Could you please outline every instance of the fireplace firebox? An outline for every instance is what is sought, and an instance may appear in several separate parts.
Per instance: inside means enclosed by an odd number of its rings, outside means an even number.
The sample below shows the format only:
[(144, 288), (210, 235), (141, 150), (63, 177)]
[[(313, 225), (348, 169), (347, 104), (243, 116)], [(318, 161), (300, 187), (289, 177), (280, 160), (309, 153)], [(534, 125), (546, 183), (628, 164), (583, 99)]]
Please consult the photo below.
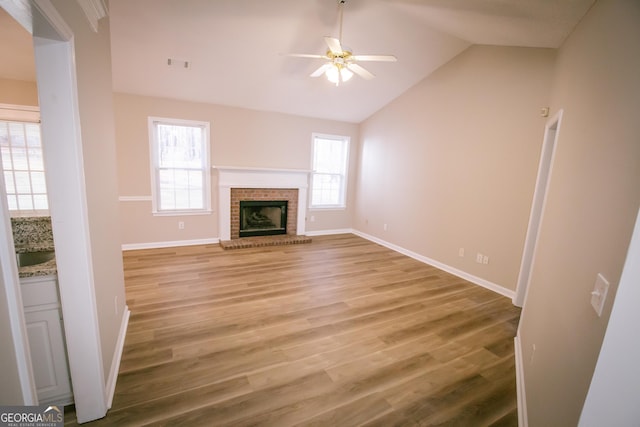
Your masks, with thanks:
[(283, 234), (287, 234), (287, 214), (288, 200), (267, 201), (261, 200), (259, 201), (240, 201), (239, 230), (239, 237), (262, 236)]

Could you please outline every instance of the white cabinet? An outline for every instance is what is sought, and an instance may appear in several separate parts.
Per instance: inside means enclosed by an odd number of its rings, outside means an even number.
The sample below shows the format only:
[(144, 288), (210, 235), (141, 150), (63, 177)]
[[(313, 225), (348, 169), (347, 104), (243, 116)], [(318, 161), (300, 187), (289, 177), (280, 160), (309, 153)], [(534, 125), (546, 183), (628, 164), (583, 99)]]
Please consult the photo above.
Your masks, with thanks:
[(59, 404), (64, 405), (72, 403), (73, 399), (67, 359), (62, 318), (57, 286), (57, 279), (55, 275), (21, 278), (21, 287), (25, 316), (34, 374), (39, 402), (41, 404)]

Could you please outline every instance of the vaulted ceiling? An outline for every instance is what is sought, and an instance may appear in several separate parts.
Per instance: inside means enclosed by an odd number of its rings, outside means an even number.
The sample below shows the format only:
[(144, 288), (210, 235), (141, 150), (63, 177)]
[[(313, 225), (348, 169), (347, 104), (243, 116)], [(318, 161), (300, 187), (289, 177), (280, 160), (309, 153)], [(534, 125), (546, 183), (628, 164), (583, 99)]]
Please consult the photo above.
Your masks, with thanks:
[[(286, 53), (324, 54), (327, 49), (322, 37), (339, 35), (339, 6), (336, 0), (109, 0), (112, 46), (113, 82), (115, 91), (233, 106), (353, 122), (362, 121), (473, 44), (558, 48), (595, 0), (348, 0), (344, 6), (342, 42), (357, 54), (393, 54), (399, 59), (394, 63), (371, 62), (360, 63), (377, 76), (371, 81), (356, 77), (337, 87), (323, 77), (313, 78), (308, 76), (323, 63), (320, 59), (287, 57)], [(6, 21), (0, 16), (0, 48), (14, 37), (3, 33)], [(1, 66), (0, 77), (6, 72)]]

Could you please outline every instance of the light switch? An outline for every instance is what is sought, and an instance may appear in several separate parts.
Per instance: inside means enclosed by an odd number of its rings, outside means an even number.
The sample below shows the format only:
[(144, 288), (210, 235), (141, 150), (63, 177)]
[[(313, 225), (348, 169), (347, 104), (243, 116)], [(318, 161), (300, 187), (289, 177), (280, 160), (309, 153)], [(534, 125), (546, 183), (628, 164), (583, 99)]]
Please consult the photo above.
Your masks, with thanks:
[(598, 315), (601, 316), (604, 304), (607, 294), (609, 286), (609, 282), (602, 276), (603, 275), (598, 272), (593, 291), (591, 293), (591, 304)]

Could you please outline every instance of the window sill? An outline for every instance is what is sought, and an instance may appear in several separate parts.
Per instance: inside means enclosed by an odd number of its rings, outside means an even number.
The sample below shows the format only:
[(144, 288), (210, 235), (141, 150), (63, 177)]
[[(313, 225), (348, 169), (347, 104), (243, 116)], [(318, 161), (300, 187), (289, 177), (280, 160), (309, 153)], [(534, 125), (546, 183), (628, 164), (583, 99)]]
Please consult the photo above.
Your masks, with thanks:
[(209, 215), (213, 214), (213, 210), (200, 210), (198, 211), (153, 211), (152, 214), (154, 216), (183, 216), (204, 215)]
[(35, 210), (29, 211), (25, 210), (25, 211), (10, 210), (8, 215), (12, 218), (36, 217), (49, 217), (51, 213), (47, 210)]

